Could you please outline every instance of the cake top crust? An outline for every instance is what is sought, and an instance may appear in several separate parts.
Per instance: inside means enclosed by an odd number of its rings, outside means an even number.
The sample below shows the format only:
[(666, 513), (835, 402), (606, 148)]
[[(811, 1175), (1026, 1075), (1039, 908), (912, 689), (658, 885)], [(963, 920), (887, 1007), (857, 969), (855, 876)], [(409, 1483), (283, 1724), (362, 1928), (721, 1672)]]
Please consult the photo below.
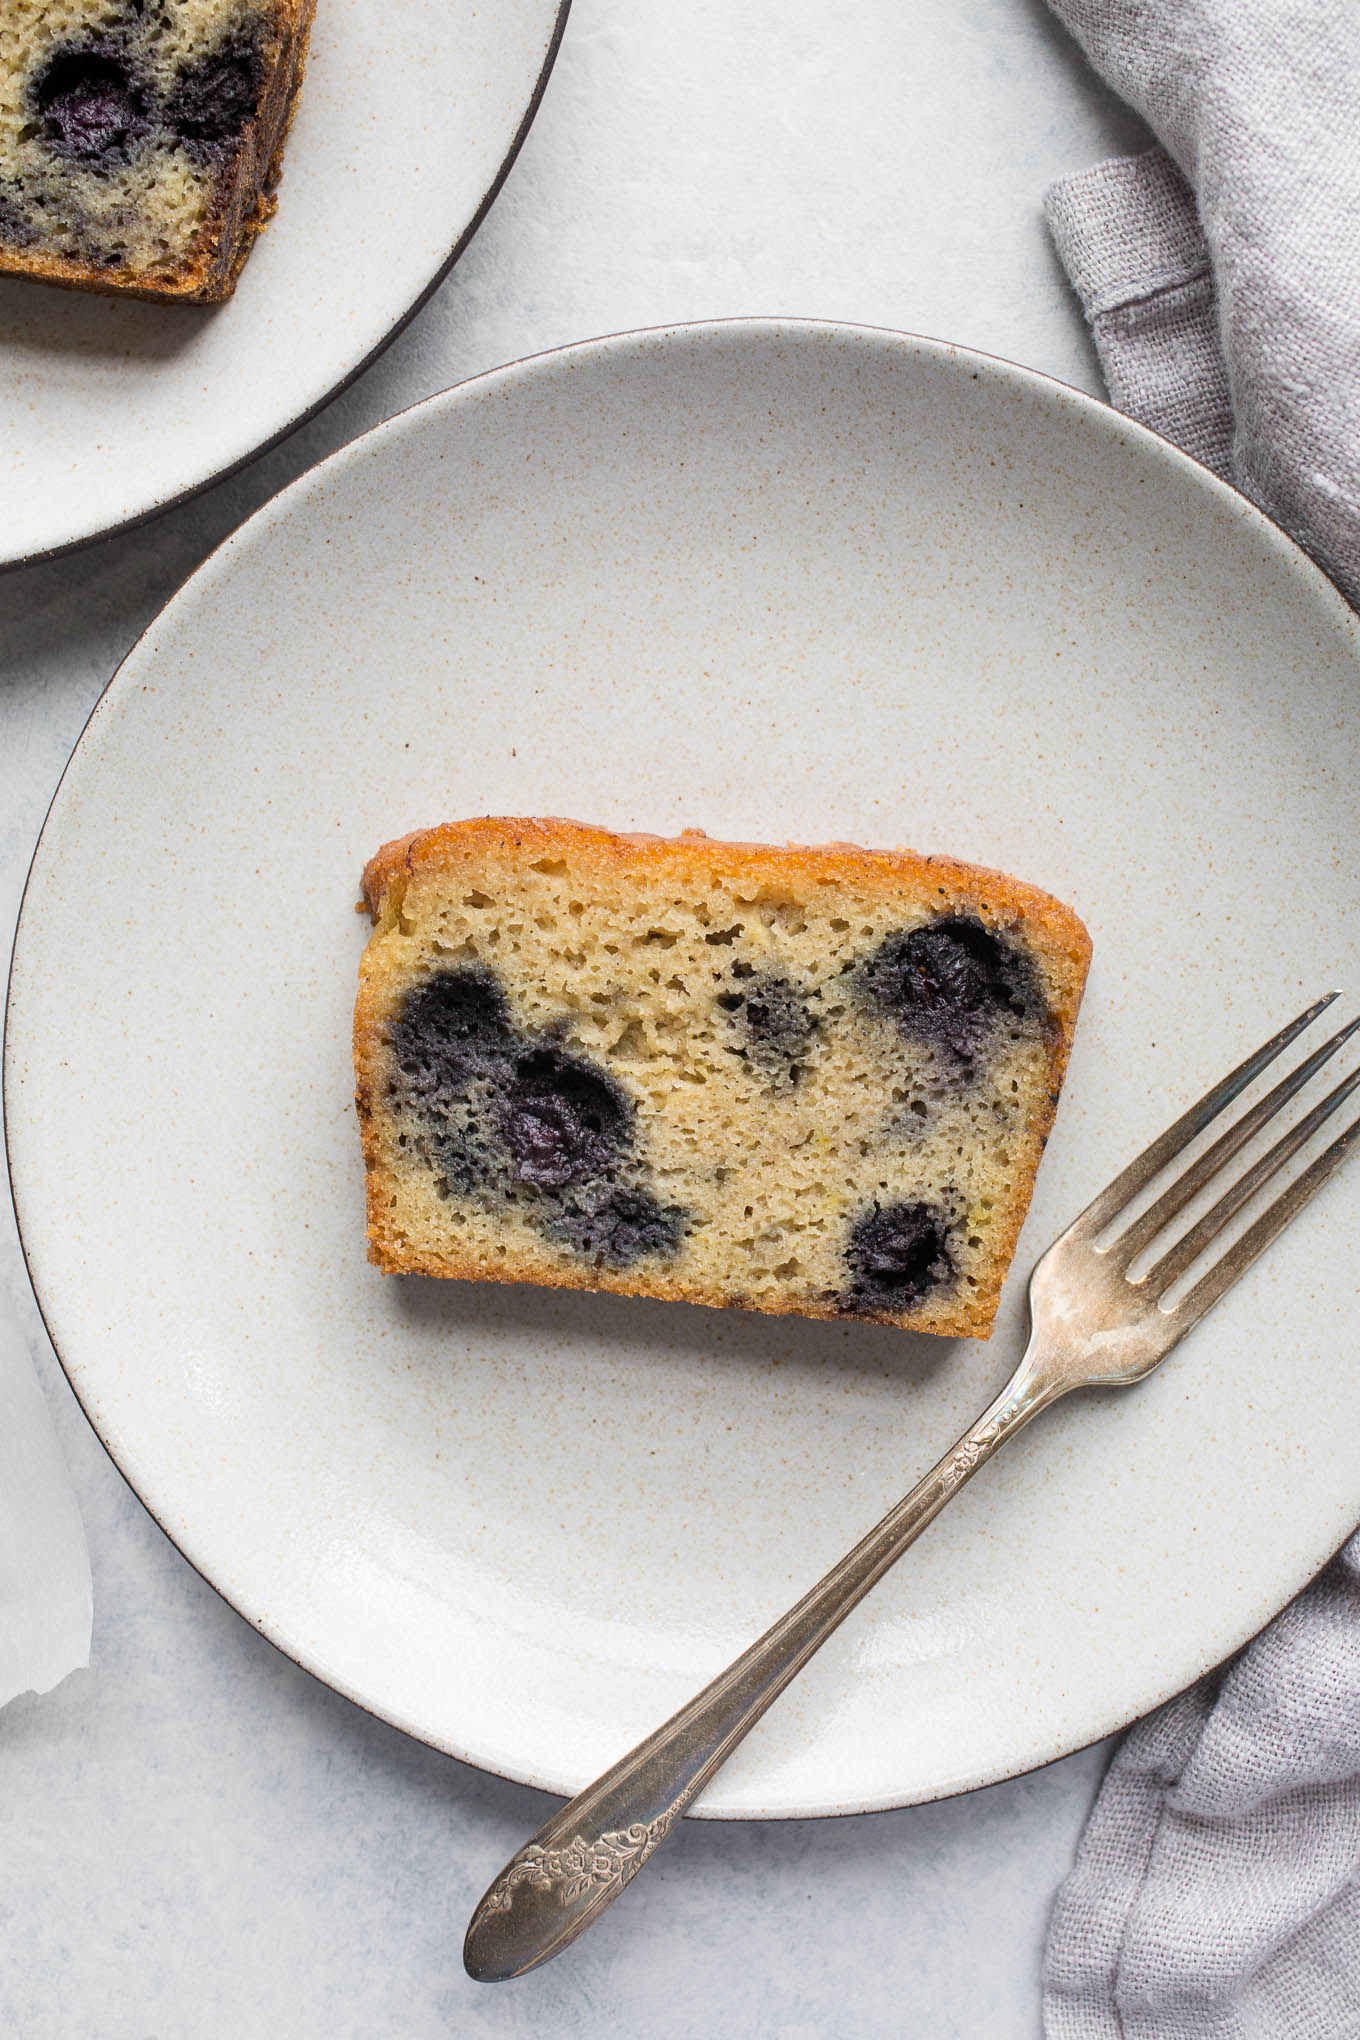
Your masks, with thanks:
[(649, 866), (676, 876), (716, 874), (729, 879), (747, 872), (768, 880), (777, 875), (809, 883), (854, 882), (876, 891), (894, 889), (905, 881), (931, 884), (941, 914), (958, 907), (997, 925), (1024, 918), (1047, 940), (1068, 953), (1079, 974), (1076, 999), (1054, 1014), (1060, 1025), (1071, 1026), (1091, 949), (1090, 935), (1074, 911), (1048, 892), (993, 868), (907, 848), (873, 850), (845, 841), (775, 845), (711, 838), (700, 828), (687, 828), (672, 838), (646, 832), (613, 831), (560, 816), (512, 817), (483, 816), (413, 831), (384, 845), (364, 867), (361, 908), (379, 925), (398, 916), (406, 886), (417, 876), (500, 855), (516, 863), (570, 853), (602, 876)]

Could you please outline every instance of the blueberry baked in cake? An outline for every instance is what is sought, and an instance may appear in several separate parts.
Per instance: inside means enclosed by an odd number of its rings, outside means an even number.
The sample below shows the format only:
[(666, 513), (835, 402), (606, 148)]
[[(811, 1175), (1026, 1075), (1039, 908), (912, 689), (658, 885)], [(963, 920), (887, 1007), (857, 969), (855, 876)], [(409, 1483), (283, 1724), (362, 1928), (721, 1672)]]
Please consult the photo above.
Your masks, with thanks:
[(560, 820), (476, 819), (419, 832), (379, 851), (364, 873), (364, 901), (376, 925), (362, 960), (353, 1042), (367, 1181), (370, 1256), (384, 1271), (553, 1284), (828, 1318), (859, 1318), (938, 1333), (987, 1337), (1057, 1103), (1091, 950), (1083, 924), (1054, 898), (1005, 876), (944, 858), (844, 847), (777, 847), (616, 834)]
[(272, 215), (285, 138), (302, 72), (314, 0), (5, 0), (0, 9), (0, 272), (102, 292), (195, 303), (217, 302), (230, 296), (254, 237)]

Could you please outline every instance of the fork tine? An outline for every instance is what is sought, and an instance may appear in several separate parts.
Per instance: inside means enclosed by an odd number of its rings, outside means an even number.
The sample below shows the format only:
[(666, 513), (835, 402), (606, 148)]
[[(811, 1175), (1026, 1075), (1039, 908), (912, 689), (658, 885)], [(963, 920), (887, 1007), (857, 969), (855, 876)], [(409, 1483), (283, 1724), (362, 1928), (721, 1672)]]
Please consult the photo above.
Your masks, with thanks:
[[(1219, 1137), (1208, 1150), (1178, 1176), (1168, 1189), (1114, 1241), (1109, 1249), (1117, 1266), (1127, 1267), (1144, 1248), (1151, 1243), (1170, 1221), (1258, 1132), (1360, 1028), (1359, 1017), (1334, 1034)], [(1206, 1241), (1214, 1235), (1212, 1230), (1203, 1235)]]
[(1175, 1324), (1177, 1339), (1210, 1309), (1287, 1226), (1346, 1159), (1360, 1141), (1360, 1120), (1355, 1120), (1261, 1216), (1166, 1316)]
[(1335, 1087), (1304, 1118), (1242, 1174), (1240, 1178), (1141, 1279), (1137, 1287), (1147, 1286), (1152, 1293), (1161, 1294), (1186, 1270), (1247, 1202), (1308, 1140), (1360, 1085), (1360, 1070), (1356, 1070)]
[(1191, 1107), (1131, 1163), (1081, 1213), (1069, 1231), (1089, 1234), (1103, 1230), (1139, 1191), (1187, 1145), (1281, 1053), (1340, 994), (1335, 990), (1314, 1003), (1261, 1047)]

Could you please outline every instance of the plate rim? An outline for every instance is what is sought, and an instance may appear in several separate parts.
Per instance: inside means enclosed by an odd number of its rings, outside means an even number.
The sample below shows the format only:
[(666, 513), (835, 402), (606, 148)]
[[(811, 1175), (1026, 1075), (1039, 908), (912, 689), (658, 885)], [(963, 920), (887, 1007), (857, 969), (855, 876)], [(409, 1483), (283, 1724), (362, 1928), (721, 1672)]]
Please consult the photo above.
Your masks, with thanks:
[[(62, 559), (91, 545), (134, 531), (238, 474), (300, 430), (356, 382), (398, 338), (441, 285), (476, 235), (509, 176), (542, 104), (564, 37), (572, 0), (559, 0), (544, 58), (507, 151), (464, 230), (412, 302), (359, 361), (311, 404), (240, 456), (154, 504), (117, 521), (50, 546), (0, 559), (0, 576)], [(288, 482), (259, 508), (264, 508), (292, 484)], [(140, 633), (123, 659), (136, 650), (144, 633)], [(188, 578), (174, 589), (167, 601), (173, 601)], [(322, 462), (315, 462), (303, 470), (304, 475)], [(83, 742), (88, 719), (76, 743)], [(121, 658), (109, 684), (124, 664)]]
[[(1102, 400), (1039, 370), (961, 343), (890, 327), (803, 316), (752, 315), (667, 323), (614, 331), (517, 357), (429, 395), (379, 421), (290, 480), (219, 541), (176, 587), (123, 654), (93, 704), (51, 794), (21, 891), (6, 979), (0, 1101), (3, 1106), (5, 1163), (20, 1250), (37, 1311), (67, 1384), (107, 1458), (182, 1559), (243, 1622), (298, 1668), (367, 1713), (421, 1743), (488, 1775), (563, 1798), (576, 1788), (489, 1760), (369, 1699), (320, 1656), (301, 1655), (266, 1616), (250, 1613), (189, 1554), (125, 1469), (114, 1440), (105, 1435), (52, 1331), (25, 1231), (11, 1135), (18, 1088), (11, 1023), (15, 1008), (15, 979), (30, 890), (48, 831), (72, 770), (123, 673), (193, 583), (223, 570), (226, 555), (255, 527), (286, 516), (291, 498), (348, 461), (360, 461), (377, 436), (418, 429), (417, 414), (457, 409), (493, 387), (535, 370), (548, 375), (578, 358), (626, 351), (645, 341), (661, 344), (725, 337), (862, 340), (980, 367), (1089, 418), (1104, 430), (1132, 436), (1155, 461), (1193, 475), (1197, 487), (1224, 498), (1352, 639), (1360, 657), (1360, 620), (1328, 577), (1289, 535), (1239, 490), (1182, 449)], [(1127, 1715), (1117, 1706), (1090, 1737), (1044, 1753), (904, 1796), (831, 1806), (693, 1810), (691, 1818), (722, 1821), (848, 1818), (946, 1801), (995, 1784), (1033, 1775), (1134, 1725), (1146, 1712)], [(1233, 1657), (1281, 1611), (1274, 1609), (1245, 1628), (1220, 1658), (1206, 1659), (1188, 1682), (1163, 1696), (1156, 1706), (1166, 1705)], [(1349, 1541), (1349, 1532), (1318, 1561), (1315, 1578)], [(571, 2), (562, 0), (559, 25)]]

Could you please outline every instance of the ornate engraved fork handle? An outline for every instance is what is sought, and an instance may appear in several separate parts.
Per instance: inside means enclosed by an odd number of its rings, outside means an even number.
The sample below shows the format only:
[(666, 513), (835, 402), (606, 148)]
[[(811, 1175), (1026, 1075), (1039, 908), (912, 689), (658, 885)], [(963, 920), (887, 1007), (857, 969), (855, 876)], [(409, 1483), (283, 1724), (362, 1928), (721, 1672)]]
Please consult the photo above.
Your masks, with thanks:
[(1072, 1384), (1036, 1370), (1030, 1353), (1004, 1391), (921, 1482), (804, 1597), (695, 1698), (545, 1823), (496, 1878), (474, 1913), (465, 1939), (464, 1964), (473, 1979), (491, 1982), (518, 1976), (563, 1950), (606, 1908), (640, 1869), (711, 1777), (817, 1649), (999, 1445)]

